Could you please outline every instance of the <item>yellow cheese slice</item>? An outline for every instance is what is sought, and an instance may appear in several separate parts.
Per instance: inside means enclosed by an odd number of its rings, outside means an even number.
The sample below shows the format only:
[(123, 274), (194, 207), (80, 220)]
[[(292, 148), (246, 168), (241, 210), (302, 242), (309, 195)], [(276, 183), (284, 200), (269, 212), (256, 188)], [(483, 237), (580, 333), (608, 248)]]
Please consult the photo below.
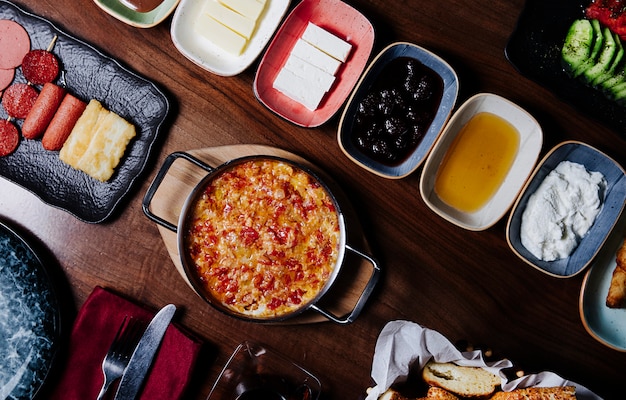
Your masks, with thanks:
[(213, 43), (214, 44), (227, 52), (237, 56), (241, 55), (247, 43), (246, 38), (227, 27), (205, 13), (201, 13), (196, 20), (194, 28), (196, 32)]
[(256, 21), (259, 17), (265, 7), (265, 1), (243, 0), (219, 0), (219, 2), (238, 13)]
[(104, 182), (110, 179), (113, 174), (114, 170), (119, 163), (124, 153), (129, 142), (136, 134), (134, 126), (115, 113), (109, 111), (103, 110), (102, 114), (104, 114), (92, 133), (92, 139), (87, 149), (77, 163), (77, 168), (83, 171), (94, 178)]
[(210, 15), (214, 19), (248, 39), (252, 36), (256, 26), (256, 20), (244, 16), (214, 0), (207, 0), (202, 11)]
[(102, 104), (96, 100), (91, 100), (77, 121), (70, 134), (60, 151), (59, 156), (62, 161), (76, 168), (77, 163), (87, 149), (91, 141), (91, 133), (100, 120), (104, 116)]

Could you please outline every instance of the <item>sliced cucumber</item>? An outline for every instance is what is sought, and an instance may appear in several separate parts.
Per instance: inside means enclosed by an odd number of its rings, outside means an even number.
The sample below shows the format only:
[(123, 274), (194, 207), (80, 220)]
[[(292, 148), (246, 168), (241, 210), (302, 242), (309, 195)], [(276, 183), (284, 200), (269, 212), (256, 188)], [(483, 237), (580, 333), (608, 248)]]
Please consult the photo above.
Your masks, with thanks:
[(615, 56), (608, 69), (606, 73), (602, 74), (595, 79), (591, 84), (595, 87), (602, 87), (603, 83), (613, 77), (619, 72), (622, 65), (622, 61), (624, 57), (625, 51), (620, 38), (617, 34), (613, 34), (615, 44), (616, 48)]
[(603, 43), (602, 50), (601, 50), (594, 64), (590, 67), (584, 70), (582, 74), (588, 83), (592, 85), (595, 80), (604, 78), (606, 75), (615, 57), (617, 46), (613, 35), (611, 31), (608, 27), (602, 29)]
[[(573, 22), (567, 34), (561, 53), (566, 71), (574, 77), (578, 76), (588, 68), (594, 46), (596, 35), (591, 21), (584, 19), (580, 19)], [(601, 37), (602, 35), (597, 36)]]
[(616, 101), (622, 102), (626, 100), (626, 81), (623, 82), (618, 84), (612, 87), (608, 92), (608, 97)]
[(600, 89), (607, 93), (610, 93), (610, 91), (613, 87), (622, 83), (626, 81), (626, 57), (623, 57), (623, 60), (616, 67), (611, 77), (610, 77), (604, 81), (599, 85)]

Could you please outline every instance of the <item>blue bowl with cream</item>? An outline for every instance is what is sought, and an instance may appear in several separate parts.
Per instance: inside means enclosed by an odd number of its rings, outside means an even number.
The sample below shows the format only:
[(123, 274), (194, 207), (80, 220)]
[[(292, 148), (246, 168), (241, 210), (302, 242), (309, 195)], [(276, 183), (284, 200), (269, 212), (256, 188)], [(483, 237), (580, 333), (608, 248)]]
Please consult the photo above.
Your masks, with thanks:
[[(517, 200), (509, 217), (506, 234), (508, 244), (515, 254), (528, 264), (550, 275), (557, 277), (571, 277), (582, 271), (590, 264), (605, 242), (609, 234), (613, 229), (624, 207), (626, 196), (626, 176), (623, 168), (617, 163), (605, 154), (594, 148), (581, 142), (567, 141), (558, 145), (550, 151), (538, 165)], [(570, 252), (561, 249), (561, 254), (554, 256), (548, 256), (549, 251), (536, 250), (546, 246), (531, 242), (535, 240), (545, 240), (549, 232), (534, 232), (527, 228), (534, 225), (533, 229), (550, 226), (567, 232), (572, 228), (565, 223), (549, 220), (549, 213), (531, 212), (531, 208), (551, 206), (537, 201), (536, 192), (545, 190), (547, 185), (542, 185), (547, 178), (546, 184), (554, 177), (556, 167), (563, 168), (566, 164), (582, 167), (590, 174), (597, 173), (601, 174), (602, 182), (598, 184), (595, 192), (600, 201), (599, 212), (593, 216), (593, 223), (580, 234)], [(558, 192), (561, 188), (554, 184), (549, 190)], [(562, 243), (556, 243), (553, 247), (567, 247)], [(535, 223), (538, 218), (542, 218), (540, 224)]]

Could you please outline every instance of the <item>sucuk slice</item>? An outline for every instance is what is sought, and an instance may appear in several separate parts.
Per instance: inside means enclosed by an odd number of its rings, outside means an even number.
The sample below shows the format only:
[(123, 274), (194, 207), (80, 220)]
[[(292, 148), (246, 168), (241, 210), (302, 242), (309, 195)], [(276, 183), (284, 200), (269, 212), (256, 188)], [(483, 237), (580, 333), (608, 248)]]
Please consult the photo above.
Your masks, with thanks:
[(573, 22), (568, 31), (562, 50), (561, 54), (566, 70), (573, 76), (578, 76), (586, 68), (592, 53), (592, 48), (594, 44), (595, 36), (593, 27), (591, 21), (584, 19), (580, 19)]
[(24, 57), (22, 61), (22, 72), (27, 81), (37, 85), (42, 85), (53, 81), (59, 75), (59, 63), (57, 57), (49, 51), (41, 49), (36, 49), (28, 52)]
[(14, 124), (7, 120), (0, 120), (0, 157), (6, 156), (14, 152), (17, 148), (19, 144), (19, 134), (17, 129)]
[(37, 90), (28, 84), (21, 83), (17, 83), (8, 87), (5, 91), (2, 97), (2, 104), (10, 117), (20, 119), (24, 119), (28, 115), (34, 104), (38, 95)]
[(0, 21), (0, 69), (9, 69), (18, 67), (21, 63), (23, 58), (30, 49), (30, 39), (28, 34), (24, 28), (18, 23), (11, 20), (4, 19)]
[(15, 69), (11, 68), (12, 69), (0, 69), (0, 92), (7, 88), (13, 81), (15, 74)]

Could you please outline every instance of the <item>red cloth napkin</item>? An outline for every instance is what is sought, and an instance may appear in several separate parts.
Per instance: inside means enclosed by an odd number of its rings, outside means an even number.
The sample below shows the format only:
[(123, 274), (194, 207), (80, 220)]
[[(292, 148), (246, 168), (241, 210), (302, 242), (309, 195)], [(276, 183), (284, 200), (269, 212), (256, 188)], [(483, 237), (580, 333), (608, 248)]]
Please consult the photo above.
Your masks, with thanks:
[[(58, 385), (54, 388), (51, 400), (76, 400), (95, 399), (104, 380), (101, 368), (102, 361), (117, 331), (125, 316), (137, 317), (149, 322), (155, 314), (101, 287), (96, 287), (79, 311), (72, 330), (69, 346), (69, 354), (67, 358), (65, 368)], [(185, 388), (191, 378), (192, 370), (201, 347), (201, 343), (171, 324), (168, 328), (145, 382), (142, 393), (138, 398), (148, 400), (171, 400), (181, 398)], [(110, 398), (113, 398), (115, 388), (111, 388)]]

